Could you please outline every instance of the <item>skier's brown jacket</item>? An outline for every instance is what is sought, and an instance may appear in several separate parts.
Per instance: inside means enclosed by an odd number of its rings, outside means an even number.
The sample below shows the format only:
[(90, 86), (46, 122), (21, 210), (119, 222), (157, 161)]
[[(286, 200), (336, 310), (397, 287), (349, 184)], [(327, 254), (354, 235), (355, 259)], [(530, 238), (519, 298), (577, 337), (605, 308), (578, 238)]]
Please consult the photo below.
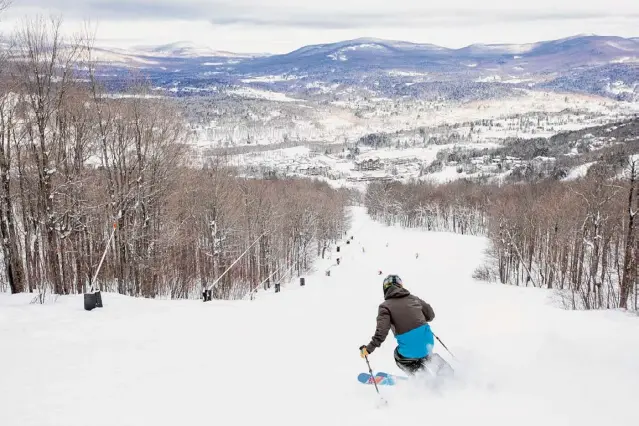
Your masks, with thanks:
[(384, 297), (386, 299), (379, 305), (377, 319), (377, 327), (371, 342), (365, 347), (370, 354), (383, 343), (391, 329), (396, 336), (405, 333), (432, 321), (435, 317), (433, 309), (430, 305), (418, 297), (413, 295), (403, 287), (393, 285), (386, 290)]

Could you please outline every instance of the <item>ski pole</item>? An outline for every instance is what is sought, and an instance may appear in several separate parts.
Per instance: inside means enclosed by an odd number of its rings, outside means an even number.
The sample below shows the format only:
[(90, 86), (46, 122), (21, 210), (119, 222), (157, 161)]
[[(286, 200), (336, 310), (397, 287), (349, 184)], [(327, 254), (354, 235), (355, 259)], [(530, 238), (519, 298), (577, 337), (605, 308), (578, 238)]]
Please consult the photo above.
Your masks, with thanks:
[(438, 336), (433, 333), (434, 336), (439, 342), (446, 350), (455, 360), (457, 359), (454, 355), (443, 342)]
[(378, 388), (377, 383), (368, 359), (368, 357), (366, 354), (365, 359), (365, 360), (367, 364), (371, 378), (373, 381), (373, 383), (378, 394), (381, 396), (381, 395)]
[(380, 392), (374, 375), (368, 359), (368, 356), (366, 354), (365, 358), (368, 368), (371, 379), (372, 380), (379, 397), (384, 406), (388, 406), (388, 401), (384, 398), (382, 397)]

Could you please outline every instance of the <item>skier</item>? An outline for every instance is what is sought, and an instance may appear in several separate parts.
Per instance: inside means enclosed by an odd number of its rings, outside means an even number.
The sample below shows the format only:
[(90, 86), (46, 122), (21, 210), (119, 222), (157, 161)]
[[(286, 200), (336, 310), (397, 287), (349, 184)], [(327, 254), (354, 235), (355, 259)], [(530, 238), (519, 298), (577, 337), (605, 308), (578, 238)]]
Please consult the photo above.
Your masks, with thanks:
[(384, 302), (379, 305), (377, 319), (377, 327), (370, 344), (360, 346), (360, 354), (363, 359), (370, 354), (383, 343), (391, 328), (399, 345), (394, 350), (394, 358), (397, 365), (401, 370), (411, 375), (425, 369), (427, 364), (431, 361), (431, 355), (434, 344), (434, 336), (428, 323), (434, 319), (435, 315), (432, 307), (427, 303), (404, 288), (400, 277), (396, 275), (388, 275), (383, 282)]

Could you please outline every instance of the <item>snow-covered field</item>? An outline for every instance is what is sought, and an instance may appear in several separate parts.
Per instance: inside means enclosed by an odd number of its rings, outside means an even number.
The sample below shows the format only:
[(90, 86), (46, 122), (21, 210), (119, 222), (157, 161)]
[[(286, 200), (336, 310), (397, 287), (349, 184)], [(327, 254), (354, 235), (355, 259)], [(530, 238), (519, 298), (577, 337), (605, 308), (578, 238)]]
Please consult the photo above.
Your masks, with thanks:
[[(494, 120), (500, 127), (484, 128), (476, 127), (482, 133), (470, 135), (473, 141), (488, 141), (494, 138), (518, 137), (527, 138), (550, 136), (562, 130), (573, 130), (606, 123), (639, 113), (639, 102), (619, 102), (598, 96), (534, 91), (521, 89), (521, 97), (467, 102), (448, 102), (402, 99), (385, 99), (372, 96), (362, 97), (355, 94), (347, 100), (333, 101), (329, 104), (296, 98), (280, 92), (249, 87), (225, 89), (235, 101), (242, 100), (250, 113), (239, 114), (235, 111), (211, 117), (194, 126), (198, 147), (241, 146), (248, 143), (264, 145), (280, 143), (284, 141), (339, 143), (346, 141), (352, 142), (369, 133), (383, 132), (387, 133), (413, 131), (420, 127), (430, 128), (445, 125), (453, 126), (478, 120)], [(531, 125), (521, 126), (522, 115), (527, 115)], [(267, 107), (262, 101), (270, 101)]]
[(561, 180), (568, 181), (569, 181), (581, 178), (586, 176), (588, 171), (593, 164), (596, 164), (593, 162), (589, 162), (587, 163), (586, 163), (576, 167), (569, 172), (567, 176), (563, 179)]
[[(479, 150), (499, 147), (499, 144), (488, 142), (477, 142), (434, 145), (411, 148), (386, 148), (374, 149), (362, 147), (357, 158), (350, 158), (347, 150), (326, 154), (319, 149), (313, 150), (305, 146), (270, 150), (245, 154), (230, 155), (226, 157), (227, 165), (252, 170), (258, 168), (277, 171), (286, 176), (322, 178), (337, 187), (348, 186), (365, 190), (366, 185), (352, 184), (354, 182), (385, 179), (391, 176), (395, 179), (403, 181), (420, 178), (420, 167), (433, 163), (439, 151), (454, 149), (474, 149)], [(430, 181), (445, 182), (466, 177), (475, 176), (457, 172), (455, 166), (440, 173), (426, 176)], [(358, 169), (357, 163), (379, 160), (379, 168), (368, 170)]]
[[(361, 209), (354, 209), (353, 244), (342, 246), (340, 266), (335, 265), (335, 256), (318, 262), (317, 272), (306, 277), (306, 287), (290, 282), (281, 293), (260, 292), (254, 301), (222, 302), (139, 300), (111, 294), (104, 295), (105, 308), (84, 312), (81, 297), (60, 297), (55, 304), (29, 305), (31, 297), (0, 295), (0, 423), (4, 426), (244, 425), (253, 424), (304, 425), (504, 425), (635, 425), (639, 363), (639, 319), (623, 312), (567, 312), (555, 306), (550, 292), (475, 282), (470, 275), (481, 262), (486, 239), (443, 233), (427, 233), (386, 227), (369, 220)], [(457, 378), (437, 392), (418, 384), (381, 388), (390, 406), (377, 410), (375, 388), (357, 383), (356, 376), (367, 368), (357, 351), (374, 334), (376, 309), (382, 298), (381, 280), (387, 273), (399, 273), (406, 287), (432, 304), (436, 314), (432, 327), (459, 359), (455, 362), (438, 343), (435, 349), (457, 369)], [(397, 373), (392, 357), (395, 341), (390, 334), (385, 344), (370, 357), (374, 369)]]
[[(484, 177), (500, 181), (511, 175), (510, 166), (505, 171), (497, 170), (492, 158), (486, 158), (486, 166), (474, 163), (476, 167), (460, 168), (458, 163), (445, 164), (440, 171), (425, 170), (442, 150), (473, 151), (498, 148), (512, 138), (523, 139), (548, 138), (561, 132), (605, 125), (634, 117), (639, 111), (639, 103), (616, 101), (592, 95), (544, 92), (521, 89), (521, 97), (468, 102), (451, 102), (410, 99), (397, 100), (353, 95), (352, 99), (318, 103), (310, 99), (296, 98), (274, 91), (250, 88), (230, 89), (235, 103), (206, 107), (207, 117), (197, 124), (191, 123), (193, 155), (192, 162), (199, 167), (209, 162), (215, 162), (215, 147), (236, 149), (227, 159), (232, 166), (249, 169), (242, 172), (250, 176), (260, 176), (259, 171), (290, 177), (311, 177), (324, 180), (337, 187), (366, 188), (366, 182), (377, 180), (409, 181), (417, 179), (443, 183), (460, 179)], [(587, 139), (582, 142), (591, 150), (603, 148), (615, 141), (606, 137)], [(362, 142), (362, 137), (372, 135), (385, 138), (383, 144)], [(297, 146), (293, 149), (280, 149), (282, 145)], [(369, 149), (374, 145), (384, 147), (380, 149)], [(587, 169), (578, 169), (576, 176)], [(356, 145), (358, 153), (350, 152)], [(375, 162), (361, 166), (364, 161)], [(576, 145), (573, 153), (579, 154)]]
[(242, 88), (231, 89), (227, 91), (227, 93), (241, 97), (252, 99), (262, 99), (274, 101), (279, 102), (293, 102), (297, 101), (297, 100), (286, 95), (278, 92), (268, 91), (245, 87), (240, 87)]

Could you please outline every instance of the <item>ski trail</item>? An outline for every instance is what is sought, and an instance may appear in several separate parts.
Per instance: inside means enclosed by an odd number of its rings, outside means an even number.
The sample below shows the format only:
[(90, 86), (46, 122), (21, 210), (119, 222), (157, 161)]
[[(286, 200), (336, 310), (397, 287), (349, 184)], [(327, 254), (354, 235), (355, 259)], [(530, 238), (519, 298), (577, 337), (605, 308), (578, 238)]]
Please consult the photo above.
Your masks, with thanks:
[[(552, 306), (549, 292), (476, 282), (472, 278), (473, 271), (482, 261), (485, 238), (390, 228), (371, 221), (360, 207), (354, 209), (352, 244), (340, 244), (341, 265), (334, 264), (337, 253), (319, 261), (315, 272), (306, 276), (306, 287), (300, 287), (297, 279), (282, 288), (282, 293), (259, 292), (254, 301), (222, 302), (138, 300), (110, 294), (104, 296), (105, 309), (83, 312), (81, 297), (63, 297), (54, 305), (34, 306), (0, 295), (0, 424), (12, 426), (85, 425), (89, 417), (92, 425), (240, 425), (263, 422), (285, 425), (379, 425), (395, 423), (451, 425), (480, 422), (495, 425), (564, 425), (635, 424), (632, 409), (616, 410), (611, 407), (632, 407), (639, 381), (639, 320), (618, 312), (567, 312)], [(380, 389), (390, 405), (384, 409), (375, 409), (378, 399), (373, 387), (357, 383), (357, 374), (368, 370), (357, 349), (368, 342), (374, 331), (378, 304), (382, 301), (381, 279), (392, 272), (401, 276), (406, 288), (433, 304), (436, 315), (431, 327), (460, 360), (456, 363), (438, 343), (434, 349), (455, 366), (459, 377), (439, 391), (415, 384)], [(399, 373), (393, 361), (394, 339), (390, 333), (384, 345), (369, 357), (373, 370)]]

